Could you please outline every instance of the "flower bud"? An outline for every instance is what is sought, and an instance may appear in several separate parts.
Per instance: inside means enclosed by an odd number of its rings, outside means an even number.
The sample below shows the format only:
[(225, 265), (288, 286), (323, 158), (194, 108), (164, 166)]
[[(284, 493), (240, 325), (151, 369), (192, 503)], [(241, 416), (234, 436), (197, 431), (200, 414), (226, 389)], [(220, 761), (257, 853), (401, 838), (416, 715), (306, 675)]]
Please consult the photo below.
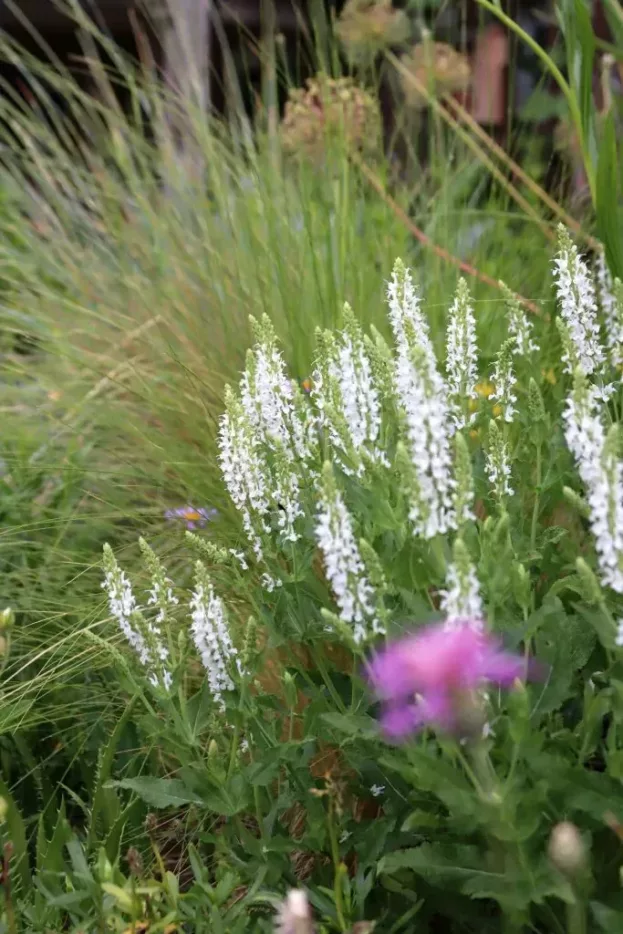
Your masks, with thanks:
[(590, 518), (590, 508), (587, 502), (574, 490), (567, 486), (563, 486), (563, 495), (569, 504), (575, 508), (579, 515), (586, 519)]
[(5, 798), (0, 797), (0, 826), (5, 822), (8, 812), (8, 803)]
[(14, 614), (11, 608), (7, 606), (0, 614), (0, 630), (8, 629), (12, 627), (15, 619)]
[(582, 590), (582, 594), (587, 603), (594, 605), (599, 605), (603, 603), (603, 594), (599, 582), (594, 573), (587, 563), (581, 556), (576, 559), (576, 569)]
[(566, 821), (558, 824), (552, 832), (549, 843), (548, 852), (551, 861), (562, 874), (570, 878), (576, 877), (586, 867), (586, 848), (577, 827), (573, 823)]
[(523, 564), (517, 562), (513, 564), (512, 575), (513, 595), (518, 605), (526, 612), (529, 610), (531, 602), (531, 586), (530, 575)]
[(309, 904), (306, 893), (300, 888), (289, 892), (285, 900), (279, 908), (276, 929), (281, 934), (312, 934), (314, 928)]
[(528, 407), (531, 420), (536, 423), (544, 421), (546, 417), (545, 409), (541, 393), (535, 379), (530, 377), (528, 393)]
[(216, 759), (218, 759), (220, 754), (218, 745), (215, 739), (211, 739), (208, 748), (207, 755), (209, 761), (213, 761)]
[(283, 686), (286, 703), (290, 711), (294, 711), (297, 705), (297, 688), (294, 679), (289, 671), (285, 671), (283, 677)]

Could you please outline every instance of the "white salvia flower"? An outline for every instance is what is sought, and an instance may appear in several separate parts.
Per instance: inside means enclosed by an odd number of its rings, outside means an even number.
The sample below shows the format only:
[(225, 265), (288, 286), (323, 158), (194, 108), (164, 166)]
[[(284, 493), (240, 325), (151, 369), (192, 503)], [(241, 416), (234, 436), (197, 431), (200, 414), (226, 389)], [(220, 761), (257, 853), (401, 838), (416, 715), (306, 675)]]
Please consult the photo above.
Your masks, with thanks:
[(431, 365), (436, 367), (437, 363), (433, 346), (430, 336), (428, 321), (420, 309), (420, 300), (414, 285), (410, 270), (406, 268), (402, 260), (396, 259), (394, 266), (392, 276), (387, 288), (387, 296), (389, 311), (389, 318), (397, 348), (402, 349), (406, 347), (410, 341), (415, 341), (422, 349)]
[(533, 325), (514, 294), (504, 284), (500, 283), (506, 297), (508, 330), (514, 344), (514, 352), (519, 356), (526, 356), (540, 349), (532, 337)]
[(599, 302), (603, 317), (605, 328), (606, 343), (609, 351), (612, 365), (617, 367), (623, 364), (623, 319), (619, 309), (613, 280), (608, 267), (604, 250), (599, 250), (595, 266), (595, 273)]
[(375, 604), (375, 592), (366, 575), (365, 568), (354, 533), (351, 517), (337, 488), (329, 465), (325, 465), (320, 505), (316, 527), (316, 538), (324, 560), (326, 576), (331, 585), (339, 611), (340, 619), (353, 627), (353, 637), (359, 645), (372, 635), (382, 634), (384, 629), (377, 616)]
[(247, 354), (247, 365), (240, 384), (241, 400), (243, 408), (260, 439), (272, 449), (280, 448), (288, 459), (307, 463), (315, 456), (317, 445), (316, 425), (308, 407), (303, 404), (299, 389), (288, 376), (285, 362), (277, 346), (276, 336), (269, 318), (265, 314), (260, 322), (250, 319), (257, 338), (256, 346)]
[(483, 623), (483, 607), (478, 579), (468, 551), (462, 539), (458, 538), (454, 545), (454, 559), (448, 567), (446, 577), (446, 590), (441, 591), (440, 607), (446, 618), (446, 626), (450, 628), (468, 622), (476, 629), (482, 629)]
[(244, 571), (248, 570), (249, 566), (246, 559), (244, 552), (230, 548), (229, 552), (238, 562), (242, 570)]
[[(363, 335), (348, 304), (344, 305), (345, 330), (335, 338), (328, 333), (321, 338), (321, 357), (314, 375), (314, 387), (312, 397), (319, 411), (319, 420), (336, 452), (340, 466), (345, 473), (363, 475), (367, 459), (389, 466), (386, 456), (378, 443), (381, 427), (381, 403), (379, 393), (374, 381), (370, 359), (366, 351)], [(348, 461), (354, 462), (354, 470), (349, 466)]]
[(304, 473), (313, 476), (311, 461), (317, 450), (318, 442), (315, 422), (298, 389), (287, 377), (285, 365), (267, 317), (260, 324), (253, 323), (258, 335), (258, 344), (247, 354), (247, 365), (241, 380), (239, 398), (228, 388), (226, 392), (226, 410), (221, 419), (219, 438), (219, 459), (225, 483), (234, 503), (242, 515), (243, 525), (256, 559), (261, 560), (263, 556), (262, 536), (270, 533), (273, 520), (283, 541), (294, 542), (300, 537), (295, 527), (296, 520), (302, 516), (301, 491)]
[(373, 784), (370, 789), (371, 794), (375, 797), (379, 797), (384, 794), (386, 786), (384, 785)]
[(456, 526), (454, 495), (454, 480), (452, 476), (451, 430), (444, 383), (436, 367), (431, 363), (424, 350), (415, 344), (409, 349), (408, 340), (398, 350), (395, 374), (396, 395), (404, 416), (406, 437), (410, 467), (410, 518), (416, 535), (429, 539)]
[(508, 446), (495, 421), (491, 421), (489, 426), (488, 447), (485, 457), (485, 469), (488, 477), (493, 487), (493, 492), (496, 498), (500, 503), (505, 497), (514, 494), (510, 484), (511, 470)]
[(465, 427), (471, 419), (467, 417), (468, 399), (477, 397), (476, 389), (478, 353), (477, 348), (475, 319), (467, 284), (464, 279), (460, 279), (455, 297), (449, 311), (446, 344), (446, 363), (448, 387), (454, 424), (458, 428)]
[(242, 515), (243, 526), (257, 560), (261, 560), (263, 553), (260, 533), (271, 531), (265, 519), (269, 512), (269, 495), (267, 487), (267, 468), (257, 436), (240, 404), (229, 387), (225, 388), (226, 412), (221, 416), (219, 434), (219, 461), (225, 484), (233, 502)]
[(164, 567), (154, 552), (141, 536), (139, 543), (145, 565), (151, 577), (151, 587), (148, 593), (147, 605), (157, 607), (158, 611), (156, 618), (156, 623), (161, 624), (165, 623), (173, 610), (179, 603), (178, 598), (174, 596), (172, 588), (172, 581), (168, 578)]
[(617, 646), (623, 647), (623, 619), (619, 619), (617, 622), (617, 632), (615, 640)]
[(243, 737), (240, 742), (239, 751), (243, 754), (247, 753), (250, 749), (250, 745), (248, 739)]
[[(560, 314), (568, 330), (577, 364), (587, 376), (600, 369), (604, 361), (604, 352), (600, 342), (594, 284), (587, 265), (578, 253), (577, 245), (573, 244), (566, 230), (560, 224), (559, 229), (559, 251), (554, 261), (554, 271)], [(566, 349), (562, 358), (568, 372), (573, 372), (574, 362)]]
[(420, 310), (420, 303), (409, 271), (399, 259), (395, 263), (388, 291), (389, 316), (395, 339), (397, 351), (394, 374), (394, 390), (404, 417), (409, 462), (408, 475), (410, 490), (410, 518), (416, 535), (431, 538), (454, 527), (456, 523), (453, 498), (454, 481), (451, 475), (452, 461), (450, 438), (452, 432), (449, 416), (446, 387), (438, 369), (436, 357), (430, 337), (428, 323)]
[(474, 500), (474, 488), (470, 452), (462, 432), (456, 432), (454, 436), (454, 507), (455, 523), (457, 527), (475, 518), (472, 507)]
[(230, 673), (233, 664), (240, 673), (237, 651), (232, 643), (229, 631), (226, 609), (223, 602), (215, 593), (205, 568), (201, 562), (196, 563), (195, 587), (190, 600), (192, 637), (207, 675), (208, 683), (212, 694), (219, 707), (224, 710), (223, 692), (234, 690), (235, 686)]
[(619, 458), (618, 443), (619, 426), (615, 423), (608, 434), (605, 430), (594, 388), (588, 385), (580, 370), (576, 375), (574, 389), (568, 399), (564, 415), (566, 441), (573, 455), (586, 492), (586, 499), (589, 507), (591, 528), (595, 541), (602, 582), (618, 593), (623, 593), (623, 466)]
[(265, 573), (260, 577), (260, 582), (262, 586), (267, 592), (271, 593), (277, 588), (282, 587), (282, 582), (280, 579), (276, 579), (267, 573)]
[(136, 600), (130, 583), (125, 574), (119, 567), (109, 545), (105, 543), (103, 551), (104, 581), (101, 587), (106, 591), (110, 613), (117, 621), (122, 632), (138, 656), (139, 660), (147, 670), (150, 683), (154, 686), (163, 685), (168, 691), (173, 677), (164, 665), (168, 658), (168, 651), (164, 645), (158, 619), (151, 621), (147, 620)]
[(514, 389), (517, 382), (513, 369), (513, 340), (507, 340), (497, 354), (492, 375), (494, 390), (491, 394), (490, 398), (497, 401), (502, 407), (504, 420), (508, 423), (512, 422), (516, 410), (515, 405), (517, 398)]

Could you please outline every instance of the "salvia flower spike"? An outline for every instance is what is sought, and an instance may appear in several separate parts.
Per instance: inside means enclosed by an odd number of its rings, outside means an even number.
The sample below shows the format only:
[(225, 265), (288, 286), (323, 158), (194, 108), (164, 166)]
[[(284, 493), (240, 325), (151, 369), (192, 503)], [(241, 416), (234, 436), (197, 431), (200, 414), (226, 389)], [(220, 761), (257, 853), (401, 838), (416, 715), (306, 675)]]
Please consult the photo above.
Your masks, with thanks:
[(445, 623), (447, 628), (452, 628), (466, 623), (482, 628), (483, 612), (483, 607), (478, 579), (467, 548), (460, 536), (455, 541), (453, 548), (453, 560), (448, 567), (446, 575), (446, 589), (441, 592), (440, 607), (445, 616)]
[(465, 279), (459, 279), (456, 294), (448, 314), (446, 345), (446, 361), (447, 379), (454, 424), (458, 428), (465, 427), (470, 420), (467, 411), (467, 402), (477, 397), (476, 386), (478, 379), (477, 365), (478, 359), (475, 318), (468, 287)]
[(237, 651), (231, 639), (226, 608), (221, 598), (216, 595), (205, 566), (199, 560), (195, 566), (195, 586), (190, 600), (191, 620), (191, 634), (205, 670), (212, 695), (219, 706), (224, 709), (224, 692), (233, 691), (235, 687), (231, 672), (234, 667), (240, 672)]
[(338, 488), (330, 465), (326, 463), (323, 471), (320, 504), (316, 526), (316, 538), (324, 560), (325, 571), (339, 609), (339, 619), (352, 626), (355, 643), (360, 644), (370, 637), (383, 632), (383, 627), (377, 615), (376, 594), (369, 580), (353, 528), (353, 522)]
[[(599, 370), (604, 362), (604, 353), (600, 340), (594, 284), (588, 267), (563, 225), (559, 225), (558, 231), (559, 241), (559, 250), (554, 262), (554, 274), (560, 314), (568, 330), (570, 339), (573, 345), (578, 365), (587, 376)], [(573, 372), (575, 362), (570, 359), (569, 350), (564, 350), (563, 357), (568, 372)]]
[(619, 445), (619, 426), (615, 423), (607, 434), (601, 412), (601, 407), (595, 387), (589, 384), (583, 372), (579, 368), (575, 375), (573, 392), (568, 397), (564, 416), (566, 442), (575, 459), (579, 474), (585, 488), (590, 517), (591, 528), (594, 536), (602, 583), (619, 593), (623, 593), (623, 465), (620, 458)]
[(130, 582), (124, 572), (120, 569), (110, 546), (105, 543), (103, 551), (104, 580), (102, 586), (107, 595), (110, 614), (116, 619), (121, 630), (147, 672), (149, 680), (153, 687), (161, 686), (168, 690), (172, 682), (172, 676), (166, 664), (169, 656), (160, 627), (161, 617), (161, 609), (155, 619), (147, 619), (142, 608), (138, 605)]

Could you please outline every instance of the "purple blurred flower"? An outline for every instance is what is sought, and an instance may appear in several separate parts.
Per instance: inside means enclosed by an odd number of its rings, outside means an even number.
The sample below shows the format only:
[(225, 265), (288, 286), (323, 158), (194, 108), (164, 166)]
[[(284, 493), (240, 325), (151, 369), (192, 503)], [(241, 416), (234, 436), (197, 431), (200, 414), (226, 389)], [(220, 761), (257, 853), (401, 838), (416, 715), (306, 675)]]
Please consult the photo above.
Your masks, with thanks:
[(203, 528), (207, 523), (218, 515), (218, 511), (213, 508), (197, 508), (191, 505), (188, 505), (178, 508), (166, 510), (164, 514), (167, 520), (183, 520), (186, 524), (187, 529), (192, 531), (197, 528)]
[(448, 731), (461, 730), (468, 707), (477, 705), (478, 692), (489, 682), (508, 686), (524, 674), (525, 667), (523, 659), (503, 652), (492, 637), (474, 627), (473, 621), (466, 622), (449, 631), (443, 623), (429, 627), (396, 642), (377, 655), (368, 665), (367, 677), (384, 707), (381, 719), (382, 728), (388, 737), (397, 740), (405, 738), (411, 733), (428, 725)]

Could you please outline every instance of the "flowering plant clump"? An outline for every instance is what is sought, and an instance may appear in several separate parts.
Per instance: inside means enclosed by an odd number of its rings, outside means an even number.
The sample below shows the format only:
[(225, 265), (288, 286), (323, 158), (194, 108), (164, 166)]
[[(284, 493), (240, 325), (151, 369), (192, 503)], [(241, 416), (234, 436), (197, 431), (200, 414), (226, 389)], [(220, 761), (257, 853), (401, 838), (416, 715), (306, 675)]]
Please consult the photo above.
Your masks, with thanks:
[[(165, 752), (168, 775), (119, 783), (150, 801), (176, 802), (210, 816), (209, 848), (217, 879), (233, 872), (243, 898), (277, 906), (277, 930), (390, 931), (569, 931), (621, 931), (623, 908), (611, 871), (623, 863), (619, 845), (621, 779), (620, 726), (623, 719), (623, 475), (619, 438), (623, 395), (610, 322), (623, 318), (622, 289), (601, 270), (597, 289), (590, 267), (563, 230), (553, 268), (556, 293), (549, 318), (532, 319), (506, 288), (494, 341), (464, 280), (448, 305), (444, 330), (435, 332), (412, 272), (398, 259), (386, 285), (388, 339), (375, 329), (366, 333), (347, 304), (337, 330), (319, 333), (308, 393), (293, 377), (269, 319), (253, 323), (255, 341), (237, 387), (227, 387), (218, 440), (218, 463), (231, 506), (219, 506), (218, 519), (185, 539), (197, 559), (190, 582), (175, 551), (176, 574), (168, 572), (145, 542), (140, 543), (151, 586), (145, 607), (139, 607), (131, 583), (107, 547), (103, 565), (109, 610), (139, 658), (136, 666), (123, 655), (124, 677), (149, 692), (146, 709)], [(583, 859), (568, 859), (563, 850), (570, 839)]]
[(284, 152), (291, 157), (304, 160), (319, 168), (327, 167), (327, 148), (332, 142), (341, 141), (351, 150), (360, 152), (367, 157), (378, 157), (381, 135), (381, 123), (378, 104), (373, 96), (350, 77), (331, 78), (322, 73), (308, 80), (306, 88), (293, 88), (289, 92), (281, 125), (281, 139)]

